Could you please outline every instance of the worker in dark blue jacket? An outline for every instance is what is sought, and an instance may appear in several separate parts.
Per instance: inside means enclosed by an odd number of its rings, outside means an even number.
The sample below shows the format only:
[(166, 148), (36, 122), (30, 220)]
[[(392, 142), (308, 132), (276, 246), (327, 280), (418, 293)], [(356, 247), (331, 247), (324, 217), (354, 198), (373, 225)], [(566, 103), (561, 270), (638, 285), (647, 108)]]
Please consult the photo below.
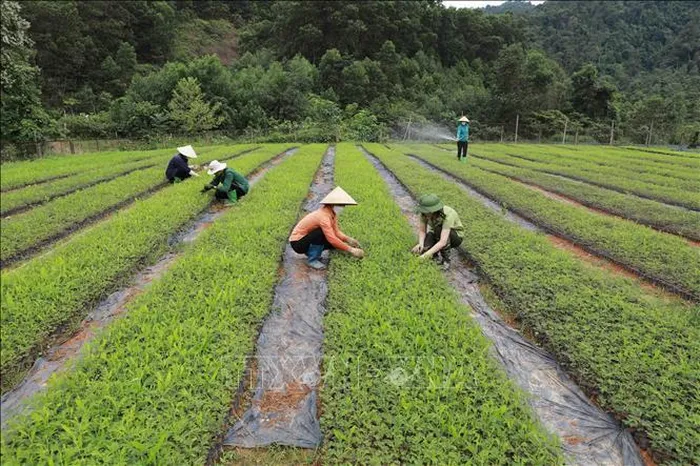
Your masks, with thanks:
[(166, 177), (170, 183), (176, 183), (192, 176), (200, 176), (194, 171), (193, 167), (188, 164), (189, 159), (198, 158), (192, 146), (177, 147), (178, 152), (169, 162), (165, 172)]

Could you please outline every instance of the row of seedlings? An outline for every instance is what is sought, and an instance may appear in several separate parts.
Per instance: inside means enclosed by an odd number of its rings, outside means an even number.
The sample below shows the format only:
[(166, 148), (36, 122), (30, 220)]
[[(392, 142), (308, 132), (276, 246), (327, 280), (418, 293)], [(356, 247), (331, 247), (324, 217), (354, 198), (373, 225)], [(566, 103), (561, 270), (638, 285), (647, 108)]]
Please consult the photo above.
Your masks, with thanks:
[(586, 148), (578, 151), (552, 146), (526, 146), (510, 147), (505, 145), (489, 146), (489, 148), (504, 153), (515, 155), (531, 161), (548, 163), (580, 169), (585, 172), (612, 174), (624, 178), (628, 178), (658, 185), (697, 188), (697, 177), (693, 177), (688, 167), (664, 165), (646, 161), (632, 160), (628, 158), (615, 156), (607, 152), (600, 153), (593, 148)]
[[(693, 240), (700, 241), (700, 213), (684, 209), (671, 208), (663, 203), (626, 194), (577, 181), (525, 168), (513, 166), (478, 158), (470, 158), (469, 164), (486, 171), (506, 176), (513, 179), (565, 197), (573, 201), (594, 209), (630, 220), (653, 228), (657, 230), (679, 235)], [(407, 151), (414, 151), (420, 153), (428, 153), (428, 146), (418, 145), (407, 146)]]
[(173, 149), (161, 149), (163, 150), (121, 152), (117, 151), (68, 156), (64, 155), (54, 156), (26, 161), (8, 162), (2, 164), (3, 177), (0, 181), (0, 191), (4, 192), (35, 184), (70, 176), (83, 172), (91, 170), (107, 161), (113, 165), (151, 159), (171, 154)]
[(489, 344), (438, 270), (409, 253), (416, 239), (380, 176), (355, 147), (341, 143), (336, 154), (336, 181), (357, 199), (359, 205), (343, 211), (341, 221), (344, 229), (362, 242), (368, 255), (361, 261), (342, 255), (333, 258), (330, 269), (328, 313), (325, 318), (324, 377), (321, 424), (325, 433), (324, 462), (334, 464), (558, 464), (562, 462), (557, 442), (548, 436), (534, 418), (524, 398), (489, 356)]
[(71, 176), (6, 192), (0, 194), (0, 215), (5, 217), (34, 206), (88, 187), (126, 175), (134, 171), (166, 163), (169, 155), (119, 164), (115, 164), (108, 160), (106, 165), (102, 165), (92, 170), (84, 171)]
[(253, 338), (262, 319), (270, 308), (281, 252), (324, 150), (324, 145), (304, 146), (295, 154), (267, 173), (251, 192), (200, 236), (165, 275), (134, 301), (125, 317), (114, 322), (87, 347), (73, 370), (53, 380), (48, 390), (35, 400), (35, 409), (30, 415), (16, 420), (3, 437), (3, 460), (9, 464), (92, 464), (105, 463), (128, 464), (195, 464), (204, 462), (211, 440), (219, 431), (254, 344)]
[(643, 181), (621, 177), (611, 173), (585, 171), (578, 168), (562, 166), (550, 163), (536, 162), (489, 149), (486, 144), (477, 150), (470, 152), (470, 156), (490, 160), (517, 167), (528, 168), (538, 171), (565, 177), (625, 193), (632, 193), (638, 196), (666, 203), (670, 205), (683, 207), (694, 210), (700, 210), (700, 194), (695, 190), (687, 190), (681, 187), (672, 187), (649, 184)]
[(555, 200), (500, 175), (488, 172), (470, 164), (461, 163), (451, 157), (447, 157), (437, 149), (426, 147), (415, 152), (420, 158), (440, 170), (452, 175), (479, 192), (550, 232), (571, 241), (592, 253), (604, 257), (633, 271), (686, 297), (700, 301), (700, 256), (697, 249), (681, 238), (671, 235), (622, 219), (603, 215)]
[[(132, 202), (166, 186), (167, 182), (164, 177), (165, 165), (137, 171), (122, 177), (78, 191), (18, 215), (2, 219), (2, 230), (0, 234), (0, 262), (3, 268), (28, 256), (48, 245)], [(247, 150), (249, 146), (229, 146), (203, 151), (198, 160), (204, 162)]]
[(647, 292), (636, 282), (584, 263), (568, 252), (555, 248), (544, 235), (530, 232), (504, 219), (502, 215), (487, 208), (479, 201), (467, 196), (459, 186), (424, 168), (417, 161), (379, 145), (373, 144), (367, 146), (413, 193), (434, 192), (460, 213), (465, 229), (463, 247), (499, 298), (505, 310), (559, 360), (581, 387), (594, 397), (602, 408), (614, 413), (634, 434), (643, 447), (649, 447), (657, 461), (668, 464), (694, 464), (700, 457), (700, 436), (695, 415), (700, 407), (700, 306), (667, 301)]
[[(19, 267), (2, 273), (2, 299), (0, 305), (0, 378), (3, 393), (16, 384), (43, 349), (50, 345), (57, 330), (68, 335), (91, 308), (105, 297), (125, 285), (137, 270), (155, 261), (169, 250), (169, 239), (181, 230), (209, 205), (212, 196), (200, 194), (203, 177), (177, 184), (131, 206), (92, 228)], [(230, 165), (242, 174), (247, 174), (279, 153), (279, 147), (266, 147), (234, 160)]]

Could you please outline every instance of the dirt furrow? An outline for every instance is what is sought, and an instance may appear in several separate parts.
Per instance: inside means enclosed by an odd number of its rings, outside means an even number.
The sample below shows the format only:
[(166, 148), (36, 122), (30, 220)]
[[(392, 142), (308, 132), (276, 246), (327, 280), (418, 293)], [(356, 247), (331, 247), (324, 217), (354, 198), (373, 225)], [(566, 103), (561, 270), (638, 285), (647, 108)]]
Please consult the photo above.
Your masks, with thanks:
[[(27, 409), (26, 401), (31, 397), (45, 388), (50, 377), (67, 369), (79, 357), (82, 347), (94, 338), (98, 331), (128, 310), (128, 306), (136, 296), (142, 293), (151, 282), (160, 278), (175, 262), (181, 256), (181, 252), (174, 252), (179, 246), (193, 242), (220, 217), (228, 211), (224, 206), (212, 203), (187, 225), (168, 239), (171, 250), (162, 257), (154, 264), (137, 273), (134, 277), (130, 286), (112, 293), (95, 307), (80, 324), (77, 330), (68, 335), (59, 329), (52, 338), (50, 347), (43, 355), (36, 359), (32, 367), (21, 382), (11, 390), (5, 393), (0, 400), (1, 424), (4, 431), (8, 420)], [(297, 148), (292, 148), (263, 163), (247, 176), (251, 188), (272, 168), (280, 163), (295, 152)]]
[[(245, 448), (267, 447), (273, 444), (315, 449), (322, 441), (317, 409), (318, 397), (317, 391), (321, 382), (321, 371), (323, 332), (323, 318), (327, 293), (326, 270), (312, 270), (305, 265), (305, 258), (295, 253), (287, 243), (282, 256), (279, 280), (275, 288), (272, 311), (264, 321), (257, 340), (255, 356), (249, 361), (247, 369), (225, 426), (227, 432), (210, 450), (208, 465), (217, 461), (224, 447)], [(318, 208), (320, 200), (333, 189), (333, 178), (335, 147), (329, 147), (314, 178), (300, 214), (304, 215)]]
[[(502, 365), (508, 376), (528, 395), (528, 400), (540, 422), (553, 434), (559, 436), (568, 464), (583, 465), (640, 466), (644, 465), (638, 448), (629, 432), (620, 426), (618, 422), (595, 405), (568, 376), (551, 355), (529, 341), (516, 329), (510, 326), (499, 313), (493, 310), (483, 297), (479, 284), (479, 273), (462, 250), (445, 275), (464, 303), (472, 309), (472, 315), (481, 328), (483, 333), (493, 344), (491, 355)], [(397, 203), (411, 225), (416, 226), (419, 221), (414, 209), (416, 202), (409, 190), (376, 157), (365, 151), (366, 155), (385, 181)]]

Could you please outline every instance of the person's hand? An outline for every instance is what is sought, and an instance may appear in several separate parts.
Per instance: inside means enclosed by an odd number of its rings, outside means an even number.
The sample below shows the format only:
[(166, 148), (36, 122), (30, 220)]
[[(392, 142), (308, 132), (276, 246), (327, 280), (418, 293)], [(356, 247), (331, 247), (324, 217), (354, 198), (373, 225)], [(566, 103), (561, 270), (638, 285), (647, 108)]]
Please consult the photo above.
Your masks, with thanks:
[(206, 184), (201, 191), (201, 192), (205, 192), (213, 188), (210, 184)]
[(350, 251), (350, 252), (354, 257), (359, 258), (363, 258), (365, 253), (364, 252), (362, 249), (356, 248), (352, 248)]
[(349, 245), (357, 248), (360, 247), (360, 242), (353, 238), (348, 238), (347, 242)]
[(411, 252), (415, 254), (420, 254), (423, 249), (423, 246), (420, 244), (418, 244), (412, 248)]
[(432, 254), (428, 252), (426, 252), (419, 256), (419, 258), (424, 260), (432, 258)]
[(199, 177), (200, 175), (196, 172), (194, 170), (190, 170), (189, 174), (192, 176)]

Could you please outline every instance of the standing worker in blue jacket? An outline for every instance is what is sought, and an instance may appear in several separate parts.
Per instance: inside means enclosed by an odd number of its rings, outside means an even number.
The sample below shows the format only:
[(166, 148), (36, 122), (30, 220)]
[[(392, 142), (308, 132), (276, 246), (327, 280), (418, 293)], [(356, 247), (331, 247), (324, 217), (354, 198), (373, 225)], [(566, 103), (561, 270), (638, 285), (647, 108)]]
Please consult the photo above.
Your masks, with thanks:
[(209, 164), (208, 174), (214, 175), (214, 179), (202, 189), (202, 193), (212, 189), (216, 189), (215, 195), (216, 199), (223, 200), (225, 205), (233, 205), (237, 200), (246, 195), (249, 191), (250, 186), (246, 178), (231, 168), (228, 168), (226, 163), (215, 160)]
[(458, 152), (457, 156), (459, 161), (466, 161), (468, 148), (469, 130), (469, 120), (466, 116), (462, 116), (459, 120), (459, 124), (457, 128), (457, 140)]
[(192, 176), (199, 176), (194, 170), (195, 167), (189, 166), (188, 163), (189, 159), (197, 158), (196, 153), (191, 145), (187, 145), (189, 146), (177, 147), (178, 153), (170, 160), (166, 169), (166, 177), (170, 183), (176, 183)]

